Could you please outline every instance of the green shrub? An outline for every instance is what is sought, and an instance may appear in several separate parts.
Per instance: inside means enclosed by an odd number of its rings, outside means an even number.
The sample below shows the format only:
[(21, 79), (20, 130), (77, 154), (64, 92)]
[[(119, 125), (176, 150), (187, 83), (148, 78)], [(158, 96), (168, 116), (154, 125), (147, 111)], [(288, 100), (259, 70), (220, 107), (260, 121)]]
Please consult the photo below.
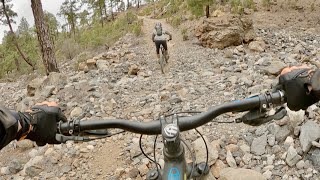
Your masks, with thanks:
[(59, 48), (62, 53), (65, 57), (66, 58), (70, 60), (74, 58), (79, 52), (81, 52), (80, 46), (74, 39), (68, 38), (69, 39), (65, 39), (61, 42), (59, 42), (59, 47), (61, 48)]
[(170, 23), (173, 27), (177, 27), (182, 23), (182, 19), (181, 16), (176, 16), (170, 19)]
[(243, 3), (243, 7), (253, 9), (255, 9), (255, 5), (254, 0), (244, 0)]
[(271, 3), (271, 0), (263, 0), (262, 3), (264, 7), (270, 7)]
[(181, 31), (182, 36), (183, 40), (184, 41), (185, 41), (189, 39), (187, 33), (187, 29), (185, 28), (184, 27)]
[(103, 46), (105, 46), (105, 44), (111, 45), (117, 41), (117, 40), (128, 32), (131, 32), (138, 36), (142, 33), (141, 27), (143, 23), (140, 19), (139, 21), (138, 18), (132, 11), (129, 11), (125, 13), (120, 15), (114, 22), (110, 22), (106, 23), (102, 28), (101, 24), (96, 24), (88, 30), (80, 32), (76, 41), (81, 47), (83, 49), (88, 49), (97, 48)]
[(231, 7), (237, 7), (241, 5), (242, 5), (241, 0), (231, 0), (230, 3)]
[(151, 15), (154, 9), (154, 7), (152, 6), (148, 6), (144, 8), (140, 11), (139, 12), (138, 14), (141, 16), (147, 16)]
[(195, 18), (194, 14), (193, 16), (192, 14), (188, 19), (188, 20), (193, 21)]
[(191, 11), (191, 13), (197, 17), (203, 16), (204, 14), (204, 3), (200, 1), (200, 2), (196, 0), (187, 0), (188, 6)]
[(177, 13), (179, 10), (179, 3), (176, 1), (171, 1), (170, 7), (169, 5), (168, 7), (167, 14), (170, 16)]
[(232, 13), (238, 14), (242, 14), (244, 13), (244, 9), (246, 8), (250, 8), (251, 9), (256, 10), (256, 9), (255, 5), (254, 0), (232, 0), (230, 1), (231, 9)]
[(138, 21), (131, 25), (131, 32), (135, 34), (137, 36), (141, 35), (142, 33), (141, 25), (142, 26), (143, 25), (143, 21), (141, 20)]

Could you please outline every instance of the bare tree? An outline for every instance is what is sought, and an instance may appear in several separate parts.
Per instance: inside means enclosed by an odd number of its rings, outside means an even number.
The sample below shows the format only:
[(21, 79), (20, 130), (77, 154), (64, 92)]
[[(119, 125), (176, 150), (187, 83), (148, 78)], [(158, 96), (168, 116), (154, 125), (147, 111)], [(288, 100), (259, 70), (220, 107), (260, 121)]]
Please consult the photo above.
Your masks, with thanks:
[(31, 5), (35, 22), (39, 44), (41, 49), (42, 57), (43, 62), (46, 69), (46, 73), (48, 74), (51, 72), (59, 72), (59, 70), (56, 61), (54, 52), (54, 48), (51, 41), (50, 36), (47, 25), (44, 21), (44, 14), (43, 12), (41, 0), (31, 0)]

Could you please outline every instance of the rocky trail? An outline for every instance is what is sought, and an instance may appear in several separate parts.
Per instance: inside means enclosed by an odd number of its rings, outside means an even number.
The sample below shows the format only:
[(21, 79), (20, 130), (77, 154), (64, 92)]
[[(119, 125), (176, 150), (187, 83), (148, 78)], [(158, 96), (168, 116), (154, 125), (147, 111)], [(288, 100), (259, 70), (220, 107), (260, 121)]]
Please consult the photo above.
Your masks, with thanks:
[[(320, 36), (311, 29), (300, 31), (294, 31), (277, 27), (261, 27), (254, 29), (259, 39), (249, 46), (245, 44), (220, 50), (201, 47), (195, 40), (183, 41), (180, 32), (161, 20), (165, 28), (173, 34), (173, 39), (169, 44), (169, 62), (165, 75), (161, 74), (160, 67), (156, 59), (155, 48), (151, 40), (151, 32), (156, 21), (142, 16), (143, 22), (143, 35), (138, 38), (131, 34), (126, 35), (107, 51), (88, 60), (80, 66), (80, 71), (73, 70), (75, 60), (67, 62), (61, 66), (61, 74), (53, 73), (46, 77), (39, 76), (31, 81), (30, 75), (22, 77), (16, 82), (0, 83), (0, 102), (6, 106), (23, 111), (37, 102), (44, 100), (51, 100), (59, 103), (69, 119), (82, 119), (86, 120), (114, 118), (149, 121), (155, 120), (162, 114), (183, 111), (205, 111), (210, 107), (221, 103), (239, 99), (268, 90), (277, 83), (276, 76), (284, 66), (320, 61)], [(320, 108), (314, 104), (305, 115), (305, 111), (293, 112), (289, 111), (284, 119), (257, 127), (252, 127), (242, 124), (222, 124), (211, 122), (197, 129), (206, 137), (210, 151), (209, 155), (210, 175), (207, 179), (232, 179), (239, 175), (250, 176), (254, 179), (320, 179), (320, 148), (319, 144), (320, 132), (319, 118)], [(29, 141), (13, 142), (0, 151), (0, 179), (145, 179), (146, 172), (155, 166), (143, 156), (139, 148), (139, 135), (127, 132), (104, 139), (83, 143), (68, 142), (60, 145), (47, 145), (39, 148)], [(193, 130), (181, 133), (183, 137), (196, 154), (198, 162), (205, 159), (204, 145), (199, 135)], [(148, 154), (152, 152), (154, 136), (143, 136), (143, 147)], [(230, 121), (242, 115), (229, 113), (215, 119), (219, 121)], [(158, 138), (157, 155), (160, 164), (164, 164), (161, 148), (161, 138)], [(191, 153), (186, 153), (189, 161)]]

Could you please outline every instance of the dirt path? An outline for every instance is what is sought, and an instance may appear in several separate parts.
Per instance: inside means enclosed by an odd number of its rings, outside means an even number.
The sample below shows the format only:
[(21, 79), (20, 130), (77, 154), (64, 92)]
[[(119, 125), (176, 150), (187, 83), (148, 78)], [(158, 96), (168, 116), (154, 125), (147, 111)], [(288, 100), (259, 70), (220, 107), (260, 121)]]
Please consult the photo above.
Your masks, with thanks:
[[(181, 47), (184, 43), (182, 39), (181, 33), (175, 29), (163, 20), (157, 20), (144, 17), (140, 17), (143, 21), (143, 26), (142, 28), (143, 32), (143, 36), (139, 38), (143, 39), (143, 43), (140, 44), (145, 51), (148, 61), (144, 63), (146, 63), (146, 67), (152, 70), (155, 74), (155, 76), (162, 75), (163, 79), (170, 78), (171, 74), (170, 71), (176, 69), (178, 64), (179, 59), (177, 55), (179, 53), (179, 49), (176, 47)], [(124, 140), (115, 140), (115, 141), (111, 138), (101, 147), (93, 154), (92, 158), (89, 162), (92, 164), (91, 171), (97, 174), (98, 179), (108, 177), (115, 172), (116, 168), (124, 168), (128, 164), (124, 158), (123, 153), (125, 153), (123, 149), (125, 142)], [(164, 29), (169, 31), (173, 37), (173, 41), (168, 42), (168, 47), (170, 55), (169, 63), (166, 69), (166, 74), (161, 74), (160, 67), (159, 63), (158, 63), (155, 51), (155, 46), (151, 39), (151, 35), (154, 29), (155, 22), (161, 22)]]
[(90, 159), (90, 163), (92, 164), (91, 172), (95, 173), (98, 177), (98, 179), (101, 179), (110, 175), (111, 174), (113, 174), (116, 169), (120, 167), (124, 167), (125, 163), (123, 157), (121, 156), (122, 150), (122, 146), (124, 141), (120, 140), (119, 141), (115, 141), (111, 139), (108, 139), (106, 143), (101, 147), (100, 147), (96, 153), (95, 152), (91, 161)]

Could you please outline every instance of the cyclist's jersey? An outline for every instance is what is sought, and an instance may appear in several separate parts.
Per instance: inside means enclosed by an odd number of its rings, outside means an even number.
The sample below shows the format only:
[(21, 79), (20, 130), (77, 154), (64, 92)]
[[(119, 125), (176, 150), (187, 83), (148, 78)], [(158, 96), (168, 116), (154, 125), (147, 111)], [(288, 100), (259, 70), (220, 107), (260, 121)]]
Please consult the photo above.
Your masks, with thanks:
[(157, 33), (155, 29), (153, 33), (154, 35), (154, 40), (157, 41), (166, 41), (167, 40), (167, 36), (165, 35), (168, 35), (167, 30), (166, 32), (163, 28), (162, 31), (162, 35), (158, 36), (160, 35), (157, 35)]

